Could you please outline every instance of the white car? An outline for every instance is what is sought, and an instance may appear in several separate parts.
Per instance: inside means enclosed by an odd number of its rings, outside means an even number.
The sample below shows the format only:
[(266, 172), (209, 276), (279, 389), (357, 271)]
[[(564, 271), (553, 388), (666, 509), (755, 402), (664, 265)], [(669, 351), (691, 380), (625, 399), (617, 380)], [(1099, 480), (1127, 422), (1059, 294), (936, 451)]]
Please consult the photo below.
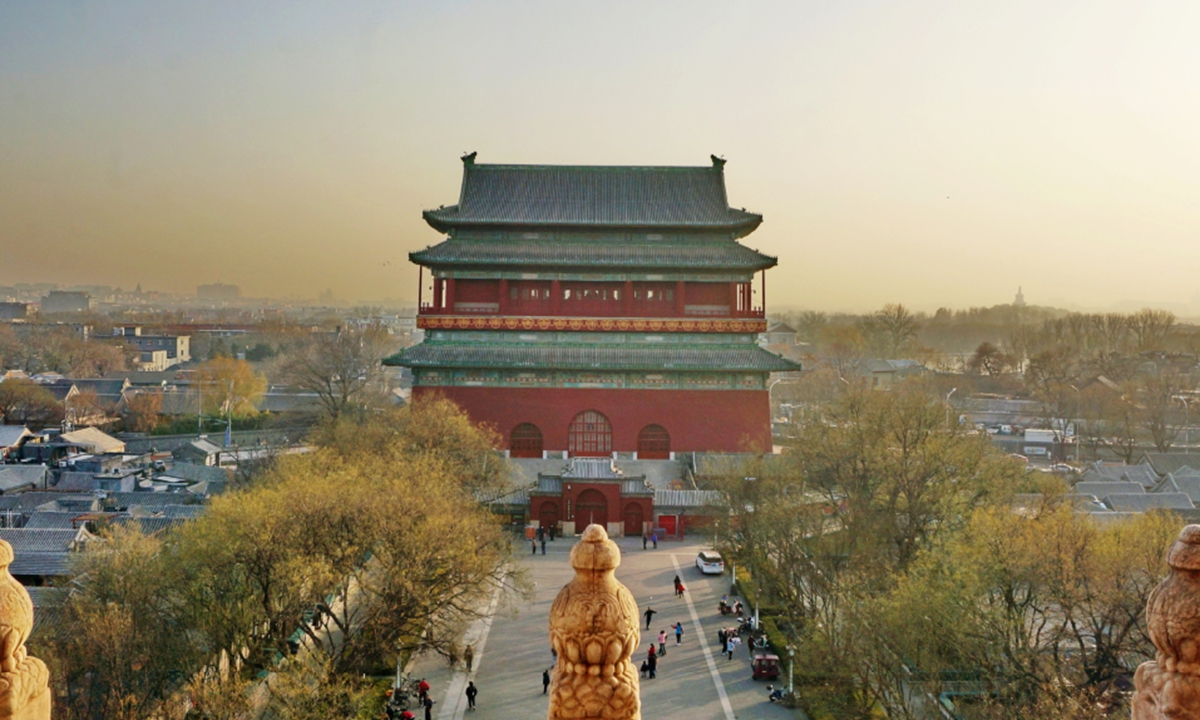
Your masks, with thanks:
[(723, 560), (720, 554), (714, 550), (706, 550), (699, 553), (696, 560), (696, 567), (704, 574), (722, 574), (724, 571), (724, 565)]

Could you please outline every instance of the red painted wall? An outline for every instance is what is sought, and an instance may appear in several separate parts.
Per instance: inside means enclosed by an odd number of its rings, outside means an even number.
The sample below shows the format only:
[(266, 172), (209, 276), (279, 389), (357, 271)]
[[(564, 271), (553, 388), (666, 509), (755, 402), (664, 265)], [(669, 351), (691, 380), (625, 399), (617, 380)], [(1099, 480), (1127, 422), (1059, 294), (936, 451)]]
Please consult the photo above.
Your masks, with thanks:
[(503, 435), (506, 447), (511, 429), (523, 422), (533, 423), (541, 429), (545, 450), (560, 451), (568, 449), (568, 426), (576, 414), (589, 409), (599, 411), (609, 418), (613, 430), (613, 451), (636, 452), (638, 432), (648, 424), (660, 424), (671, 434), (671, 451), (719, 451), (734, 452), (746, 450), (745, 438), (760, 450), (770, 450), (771, 442), (768, 393), (764, 390), (658, 390), (626, 389), (449, 387), (419, 387), (414, 388), (414, 398), (434, 394), (441, 394), (461, 405), (475, 422), (490, 424)]
[(455, 295), (455, 302), (497, 303), (499, 295), (499, 280), (463, 280), (456, 280)]

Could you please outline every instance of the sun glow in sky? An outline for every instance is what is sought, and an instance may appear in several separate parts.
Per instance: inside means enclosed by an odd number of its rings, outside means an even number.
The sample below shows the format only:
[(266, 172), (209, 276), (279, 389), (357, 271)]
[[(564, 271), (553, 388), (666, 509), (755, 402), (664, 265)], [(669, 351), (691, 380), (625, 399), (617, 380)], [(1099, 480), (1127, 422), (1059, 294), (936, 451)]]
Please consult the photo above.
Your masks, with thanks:
[(108, 1), (0, 3), (0, 282), (99, 283), (183, 292), (216, 279), (241, 285), (247, 295), (312, 297), (327, 287), (345, 299), (416, 298), (416, 271), (405, 255), (441, 239), (420, 217), (420, 210), (457, 201), (463, 151), (479, 151), (479, 162), (707, 165), (710, 152), (724, 156), (731, 204), (764, 214), (766, 222), (745, 243), (781, 259), (767, 277), (770, 305), (860, 311), (899, 301), (921, 309), (1007, 303), (1021, 284), (1030, 303), (1087, 308), (1166, 307), (1200, 315), (1200, 4), (1140, 2), (612, 2), (172, 3)]

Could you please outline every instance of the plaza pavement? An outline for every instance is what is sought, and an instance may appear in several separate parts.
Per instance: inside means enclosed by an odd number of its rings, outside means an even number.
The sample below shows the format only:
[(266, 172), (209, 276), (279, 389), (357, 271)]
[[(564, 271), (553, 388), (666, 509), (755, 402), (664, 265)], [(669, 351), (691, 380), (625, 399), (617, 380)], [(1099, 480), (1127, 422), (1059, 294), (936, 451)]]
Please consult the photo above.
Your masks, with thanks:
[[(728, 576), (702, 576), (695, 566), (695, 558), (702, 545), (673, 541), (659, 542), (659, 549), (642, 551), (640, 539), (619, 539), (623, 560), (615, 575), (632, 591), (642, 613), (648, 604), (659, 611), (633, 658), (638, 665), (660, 630), (668, 630), (667, 656), (660, 658), (657, 679), (641, 681), (642, 717), (646, 720), (685, 719), (689, 720), (782, 719), (795, 720), (803, 715), (767, 701), (766, 682), (751, 680), (749, 653), (744, 643), (730, 660), (716, 648), (716, 632), (729, 622), (716, 611), (718, 600), (728, 589)], [(432, 685), (433, 716), (441, 720), (460, 720), (468, 715), (476, 720), (540, 720), (547, 715), (547, 697), (542, 694), (541, 671), (553, 666), (548, 637), (549, 610), (555, 596), (574, 575), (567, 558), (574, 539), (559, 539), (547, 545), (547, 555), (530, 556), (528, 545), (518, 544), (517, 565), (525, 570), (536, 585), (535, 597), (528, 601), (498, 596), (494, 614), (469, 628), (464, 642), (475, 645), (474, 672), (468, 677), (461, 667), (452, 672), (440, 657), (419, 656), (410, 663), (409, 672), (414, 679), (425, 677)], [(468, 678), (479, 688), (476, 712), (467, 713), (463, 692)], [(672, 580), (678, 569), (692, 603), (673, 597)], [(670, 626), (676, 622), (684, 622), (683, 646), (676, 648)], [(698, 641), (697, 622), (703, 628), (704, 642)], [(786, 684), (786, 665), (779, 684)]]

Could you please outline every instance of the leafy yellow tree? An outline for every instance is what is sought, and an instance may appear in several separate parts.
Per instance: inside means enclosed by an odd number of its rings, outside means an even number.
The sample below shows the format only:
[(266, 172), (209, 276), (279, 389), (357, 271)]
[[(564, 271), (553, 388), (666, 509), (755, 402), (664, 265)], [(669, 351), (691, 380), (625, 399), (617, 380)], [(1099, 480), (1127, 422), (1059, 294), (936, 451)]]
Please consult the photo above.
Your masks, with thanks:
[[(124, 528), (82, 553), (66, 615), (72, 620), (46, 640), (56, 691), (70, 699), (55, 709), (64, 719), (175, 717), (185, 691), (212, 707), (241, 708), (243, 688), (263, 670), (280, 670), (280, 659), (296, 654), (297, 662), (287, 664), (323, 669), (296, 682), (315, 682), (312, 707), (346, 708), (358, 702), (360, 686), (352, 679), (364, 673), (393, 667), (399, 654), (420, 644), (449, 653), (463, 623), (479, 615), (502, 583), (508, 583), (509, 542), (500, 527), (474, 497), (476, 462), (483, 453), (496, 462), (489, 434), (460, 423), (461, 413), (451, 404), (407, 411), (398, 431), (388, 416), (356, 426), (369, 441), (348, 447), (325, 446), (305, 455), (285, 457), (257, 483), (215, 499), (202, 517), (159, 537), (146, 538)], [(271, 710), (279, 717), (347, 716), (306, 714), (294, 694), (272, 695)], [(429, 422), (441, 422), (442, 436), (436, 444), (421, 439), (419, 418), (407, 414), (428, 412)]]
[(1162, 555), (1182, 522), (1172, 515), (1152, 513), (1105, 525), (1074, 511), (1070, 503), (1051, 498), (1031, 514), (1017, 516), (1008, 508), (982, 508), (952, 541), (922, 556), (902, 579), (886, 603), (875, 631), (898, 653), (923, 670), (932, 683), (945, 671), (974, 672), (981, 690), (994, 696), (999, 717), (1036, 717), (1020, 709), (1036, 708), (1045, 698), (1072, 697), (1063, 703), (1108, 706), (1119, 701), (1114, 681), (1129, 670), (1129, 659), (1154, 655), (1142, 616), (1148, 596), (1166, 569)]
[(129, 396), (126, 402), (127, 414), (127, 422), (131, 430), (135, 432), (151, 432), (159, 423), (163, 399), (161, 390), (150, 392), (138, 392)]
[(0, 382), (0, 414), (5, 424), (30, 424), (36, 427), (56, 422), (63, 418), (63, 408), (49, 391), (29, 380), (20, 378), (13, 378)]
[(502, 439), (491, 427), (474, 425), (460, 406), (441, 396), (418, 398), (404, 408), (383, 411), (364, 422), (357, 416), (344, 416), (321, 427), (316, 434), (319, 441), (346, 459), (367, 453), (396, 459), (420, 457), (437, 458), (460, 485), (475, 489), (501, 486), (507, 482), (508, 464), (495, 450), (502, 445)]
[(256, 404), (267, 391), (267, 378), (256, 371), (247, 361), (224, 357), (219, 357), (207, 361), (200, 366), (198, 370), (203, 409), (207, 414), (240, 417), (250, 416), (257, 413)]

